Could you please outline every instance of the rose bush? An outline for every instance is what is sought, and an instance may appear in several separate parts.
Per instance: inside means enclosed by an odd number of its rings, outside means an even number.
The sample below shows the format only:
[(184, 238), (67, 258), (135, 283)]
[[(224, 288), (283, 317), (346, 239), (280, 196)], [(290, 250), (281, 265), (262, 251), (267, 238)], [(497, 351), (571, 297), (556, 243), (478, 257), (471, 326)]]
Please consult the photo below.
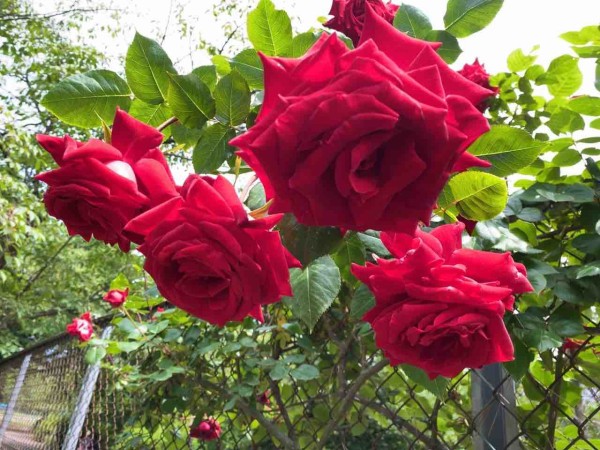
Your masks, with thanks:
[(126, 227), (126, 234), (135, 242), (143, 244), (137, 249), (146, 256), (144, 268), (154, 279), (161, 294), (174, 305), (209, 322), (222, 326), (229, 321), (239, 321), (248, 315), (262, 321), (263, 315), (261, 306), (279, 301), (282, 295), (292, 295), (289, 280), (289, 267), (298, 267), (300, 263), (283, 247), (278, 233), (270, 230), (280, 219), (282, 215), (274, 215), (254, 220), (250, 220), (232, 185), (222, 176), (215, 178), (190, 175), (181, 189), (181, 194), (135, 218)]
[(399, 6), (391, 3), (392, 2), (385, 3), (381, 0), (334, 0), (331, 7), (329, 14), (333, 16), (330, 20), (325, 23), (326, 27), (342, 32), (352, 40), (355, 46), (358, 45), (364, 24), (366, 12), (369, 6), (378, 15), (388, 22), (392, 23)]
[(432, 379), (437, 376), (454, 377), (465, 368), (479, 368), (487, 364), (513, 360), (513, 347), (502, 318), (506, 310), (513, 310), (514, 294), (532, 291), (524, 266), (513, 261), (509, 253), (500, 254), (462, 248), (461, 235), (465, 225), (458, 223), (439, 226), (428, 234), (418, 229), (415, 236), (398, 233), (383, 233), (382, 240), (393, 256), (390, 260), (379, 259), (376, 264), (368, 263), (365, 267), (354, 265), (352, 271), (375, 294), (376, 306), (363, 317), (374, 329), (376, 342), (393, 365), (407, 363), (423, 368)]
[(64, 222), (70, 235), (79, 235), (89, 241), (92, 236), (109, 244), (118, 244), (121, 250), (128, 251), (131, 243), (122, 233), (123, 228), (129, 220), (149, 208), (178, 194), (169, 167), (158, 147), (164, 138), (159, 131), (133, 118), (121, 110), (117, 110), (112, 128), (110, 144), (97, 139), (91, 139), (85, 143), (76, 141), (67, 136), (62, 138), (38, 134), (37, 140), (52, 156), (60, 168), (39, 174), (36, 178), (46, 183), (49, 187), (44, 196), (44, 202), (49, 214)]
[(304, 57), (296, 59), (262, 57), (265, 70), (265, 99), (256, 124), (246, 133), (234, 139), (231, 144), (241, 148), (239, 154), (257, 174), (264, 186), (268, 198), (273, 198), (270, 212), (293, 212), (300, 222), (309, 225), (329, 225), (355, 230), (374, 229), (413, 232), (418, 222), (428, 223), (437, 197), (451, 173), (476, 165), (490, 165), (466, 152), (466, 147), (489, 128), (486, 120), (475, 106), (494, 93), (455, 73), (435, 52), (438, 45), (411, 38), (395, 29), (369, 7), (360, 44), (356, 50), (350, 50), (334, 35), (323, 35)]

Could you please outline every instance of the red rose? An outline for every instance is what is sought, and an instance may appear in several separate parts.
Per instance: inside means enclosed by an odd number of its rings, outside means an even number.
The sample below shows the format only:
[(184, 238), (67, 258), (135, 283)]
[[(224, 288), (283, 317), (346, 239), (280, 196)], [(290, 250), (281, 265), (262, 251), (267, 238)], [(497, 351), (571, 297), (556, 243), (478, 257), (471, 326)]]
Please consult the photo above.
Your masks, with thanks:
[(154, 279), (161, 294), (174, 305), (209, 322), (222, 326), (229, 321), (239, 321), (249, 315), (259, 320), (263, 319), (261, 305), (277, 302), (283, 296), (292, 296), (288, 267), (300, 265), (282, 245), (279, 234), (271, 229), (280, 219), (280, 215), (250, 220), (231, 183), (221, 176), (214, 178), (190, 175), (181, 190), (181, 197), (174, 198), (132, 220), (126, 227), (127, 234), (136, 242), (145, 241), (138, 249), (146, 256), (145, 269)]
[(414, 39), (400, 32), (369, 9), (360, 46), (351, 52), (335, 35), (323, 36), (303, 58), (296, 59), (263, 57), (266, 90), (264, 101), (257, 123), (246, 133), (230, 142), (242, 149), (238, 153), (256, 172), (265, 187), (267, 198), (274, 199), (270, 212), (293, 212), (299, 221), (308, 225), (327, 225), (356, 230), (373, 229), (413, 232), (419, 220), (428, 223), (436, 199), (453, 170), (488, 164), (465, 152), (466, 147), (489, 128), (487, 121), (473, 105), (490, 95), (489, 91), (467, 80), (448, 67), (433, 49), (438, 45)]
[(268, 389), (256, 396), (256, 402), (263, 405), (270, 405), (270, 401), (269, 396), (270, 398), (271, 393), (269, 389)]
[(89, 340), (93, 334), (93, 329), (91, 313), (87, 312), (78, 317), (73, 319), (71, 323), (66, 326), (66, 332), (72, 336), (78, 337), (81, 342), (85, 342)]
[(334, 17), (324, 24), (327, 27), (341, 32), (350, 38), (357, 47), (362, 33), (368, 3), (375, 13), (391, 24), (399, 7), (390, 3), (385, 3), (381, 0), (333, 0), (329, 14)]
[(570, 352), (574, 353), (582, 347), (586, 342), (587, 341), (577, 339), (567, 338), (563, 341), (562, 350), (566, 352)]
[(125, 290), (113, 289), (109, 291), (104, 295), (103, 300), (107, 301), (113, 308), (117, 308), (124, 304), (127, 298), (129, 290), (127, 287)]
[(462, 69), (457, 72), (474, 83), (479, 85), (494, 92), (494, 93), (498, 92), (498, 87), (492, 87), (489, 82), (490, 78), (490, 74), (486, 72), (484, 65), (479, 62), (477, 57), (473, 63), (474, 64), (465, 64)]
[(534, 290), (526, 277), (525, 266), (513, 261), (509, 253), (502, 254), (466, 249), (462, 249), (461, 236), (464, 224), (442, 225), (427, 234), (418, 229), (415, 237), (404, 234), (382, 233), (382, 240), (395, 259), (387, 260), (379, 259), (377, 264), (367, 263), (366, 267), (354, 265), (352, 271), (375, 294), (376, 306), (363, 317), (374, 329), (376, 342), (393, 365), (406, 363), (423, 368), (431, 378), (438, 376), (453, 377), (466, 368), (478, 368), (491, 363), (513, 360), (513, 346), (502, 319), (506, 309), (511, 310), (514, 302), (513, 294)]
[(98, 139), (92, 139), (85, 143), (76, 141), (67, 136), (61, 138), (38, 134), (37, 140), (52, 156), (60, 168), (39, 174), (36, 178), (48, 184), (49, 188), (44, 195), (44, 202), (49, 214), (64, 222), (70, 235), (80, 235), (88, 242), (92, 236), (109, 244), (118, 244), (122, 251), (129, 251), (130, 241), (121, 232), (128, 221), (145, 210), (174, 196), (177, 192), (168, 166), (158, 147), (162, 141), (163, 135), (155, 129), (134, 119), (119, 109), (116, 113), (112, 133), (112, 141), (110, 145)]
[(210, 418), (199, 423), (197, 427), (193, 428), (190, 432), (190, 437), (200, 439), (206, 441), (216, 440), (220, 437), (221, 433), (221, 427), (218, 421), (214, 419)]

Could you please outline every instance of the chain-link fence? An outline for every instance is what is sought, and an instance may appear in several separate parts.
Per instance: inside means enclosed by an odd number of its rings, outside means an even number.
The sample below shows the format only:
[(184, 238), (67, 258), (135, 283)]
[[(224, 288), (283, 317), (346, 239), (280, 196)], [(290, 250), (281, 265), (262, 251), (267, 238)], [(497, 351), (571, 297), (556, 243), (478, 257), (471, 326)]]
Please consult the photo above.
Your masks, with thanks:
[[(0, 364), (0, 449), (36, 449), (92, 450), (101, 449), (277, 449), (444, 449), (600, 449), (600, 379), (592, 361), (579, 357), (579, 349), (555, 350), (552, 361), (534, 361), (529, 371), (517, 385), (498, 364), (476, 371), (467, 371), (446, 385), (433, 383), (425, 389), (400, 368), (391, 368), (378, 354), (359, 362), (360, 370), (348, 371), (339, 360), (331, 359), (331, 375), (338, 378), (334, 388), (289, 378), (284, 383), (268, 379), (269, 400), (262, 402), (236, 397), (213, 414), (223, 431), (219, 440), (207, 442), (188, 438), (193, 419), (192, 408), (169, 407), (166, 390), (133, 395), (117, 380), (115, 371), (85, 364), (83, 351), (71, 337), (59, 336)], [(144, 365), (150, 358), (140, 350), (114, 360), (109, 356), (104, 364)], [(200, 378), (197, 383), (212, 396), (225, 387)], [(554, 377), (535, 367), (553, 363)], [(102, 334), (106, 338), (112, 329), (107, 323)]]

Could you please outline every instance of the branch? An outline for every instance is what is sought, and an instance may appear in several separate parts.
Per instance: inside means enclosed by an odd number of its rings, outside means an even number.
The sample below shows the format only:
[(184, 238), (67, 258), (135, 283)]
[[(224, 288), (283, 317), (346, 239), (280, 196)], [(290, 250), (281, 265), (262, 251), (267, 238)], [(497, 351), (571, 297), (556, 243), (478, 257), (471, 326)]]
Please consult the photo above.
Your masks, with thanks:
[(421, 431), (409, 422), (383, 406), (377, 403), (368, 400), (357, 395), (356, 400), (365, 406), (383, 415), (387, 418), (397, 427), (398, 431), (402, 432), (402, 428), (406, 430), (414, 436), (418, 440), (424, 443), (427, 448), (433, 449), (440, 448), (445, 450), (447, 448), (443, 444), (436, 439), (429, 438)]
[(328, 439), (341, 419), (346, 416), (347, 413), (351, 407), (355, 396), (363, 384), (389, 364), (389, 360), (386, 357), (376, 364), (362, 371), (346, 391), (346, 396), (342, 399), (338, 414), (329, 421), (318, 444), (317, 450), (320, 450), (324, 448)]
[(176, 117), (171, 117), (163, 123), (156, 128), (157, 130), (157, 131), (161, 132), (166, 128), (172, 124), (173, 124), (179, 121), (178, 120)]
[(47, 19), (59, 16), (77, 13), (94, 13), (102, 11), (121, 12), (121, 9), (111, 8), (73, 8), (73, 9), (44, 14), (8, 14), (0, 17), (0, 22), (16, 21), (21, 20), (43, 19)]

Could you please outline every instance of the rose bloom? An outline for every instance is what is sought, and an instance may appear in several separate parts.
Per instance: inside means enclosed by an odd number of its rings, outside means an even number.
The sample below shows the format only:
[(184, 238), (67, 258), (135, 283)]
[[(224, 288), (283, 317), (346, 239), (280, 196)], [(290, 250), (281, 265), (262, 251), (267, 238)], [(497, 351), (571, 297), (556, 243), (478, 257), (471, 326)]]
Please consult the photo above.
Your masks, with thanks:
[(566, 351), (574, 353), (582, 347), (586, 342), (585, 340), (574, 339), (570, 338), (566, 338), (563, 343), (562, 347), (561, 347), (563, 351), (568, 352)]
[(369, 8), (360, 44), (356, 50), (350, 50), (334, 35), (324, 35), (304, 57), (298, 59), (262, 57), (265, 74), (265, 99), (256, 124), (246, 133), (232, 140), (231, 144), (241, 149), (238, 153), (256, 173), (264, 185), (267, 197), (273, 200), (270, 213), (293, 212), (299, 221), (307, 225), (333, 226), (354, 230), (374, 229), (413, 232), (418, 222), (428, 223), (436, 200), (451, 173), (476, 165), (490, 165), (465, 152), (467, 146), (489, 128), (487, 121), (475, 106), (493, 93), (455, 73), (435, 52), (438, 45), (411, 38), (397, 30)]
[(199, 423), (197, 427), (193, 428), (190, 432), (190, 437), (200, 439), (206, 441), (217, 440), (220, 436), (222, 431), (219, 422), (212, 418), (210, 418)]
[(81, 342), (85, 342), (89, 340), (93, 334), (93, 329), (91, 313), (87, 312), (77, 318), (73, 318), (71, 323), (66, 326), (66, 332), (72, 336), (78, 337)]
[(298, 263), (282, 245), (279, 234), (271, 229), (280, 219), (282, 215), (270, 216), (255, 220), (250, 220), (231, 183), (223, 177), (212, 178), (191, 175), (183, 185), (180, 197), (174, 198), (134, 219), (127, 225), (126, 230), (135, 242), (144, 242), (138, 250), (146, 256), (145, 269), (154, 279), (161, 294), (172, 304), (208, 322), (222, 326), (229, 321), (240, 321), (249, 315), (262, 321), (263, 317), (261, 305), (277, 302), (283, 296), (292, 295), (289, 279), (289, 267), (299, 267)]
[(399, 6), (389, 3), (385, 3), (381, 0), (333, 0), (329, 14), (334, 17), (324, 24), (327, 27), (341, 32), (350, 38), (353, 42), (355, 46), (358, 45), (363, 28), (368, 4), (375, 13), (391, 24), (394, 20), (394, 18)]
[(499, 89), (490, 85), (490, 74), (485, 70), (485, 66), (479, 62), (477, 57), (473, 63), (474, 64), (465, 64), (462, 69), (457, 72), (474, 83), (479, 85), (496, 93), (497, 93)]
[(124, 290), (114, 289), (110, 290), (104, 295), (103, 299), (110, 304), (112, 308), (117, 308), (124, 304), (127, 298), (129, 291), (129, 287)]
[(152, 127), (136, 120), (123, 111), (117, 109), (112, 130), (111, 145), (99, 139), (91, 139), (86, 143), (76, 141), (68, 136), (62, 138), (38, 134), (37, 140), (52, 156), (60, 168), (39, 174), (36, 178), (50, 185), (44, 196), (44, 202), (49, 214), (64, 222), (70, 235), (79, 235), (89, 242), (92, 236), (109, 244), (118, 244), (122, 251), (129, 251), (130, 242), (121, 232), (128, 221), (150, 207), (161, 203), (177, 194), (171, 173), (159, 148), (163, 138), (162, 134)]
[(422, 368), (433, 380), (436, 376), (453, 377), (466, 368), (478, 368), (491, 363), (513, 360), (513, 346), (502, 319), (506, 310), (513, 310), (514, 294), (532, 291), (524, 265), (514, 262), (509, 253), (496, 253), (462, 248), (461, 237), (464, 225), (457, 223), (436, 228), (429, 233), (418, 230), (415, 237), (406, 234), (382, 233), (382, 240), (393, 256), (390, 260), (379, 259), (376, 264), (367, 263), (366, 267), (353, 265), (352, 273), (370, 288), (376, 298), (376, 306), (364, 315), (363, 319), (371, 324), (375, 334), (376, 343), (393, 365), (406, 363)]
[(268, 389), (256, 396), (256, 402), (263, 405), (267, 406), (271, 404), (269, 397), (270, 397), (271, 393), (269, 389)]

